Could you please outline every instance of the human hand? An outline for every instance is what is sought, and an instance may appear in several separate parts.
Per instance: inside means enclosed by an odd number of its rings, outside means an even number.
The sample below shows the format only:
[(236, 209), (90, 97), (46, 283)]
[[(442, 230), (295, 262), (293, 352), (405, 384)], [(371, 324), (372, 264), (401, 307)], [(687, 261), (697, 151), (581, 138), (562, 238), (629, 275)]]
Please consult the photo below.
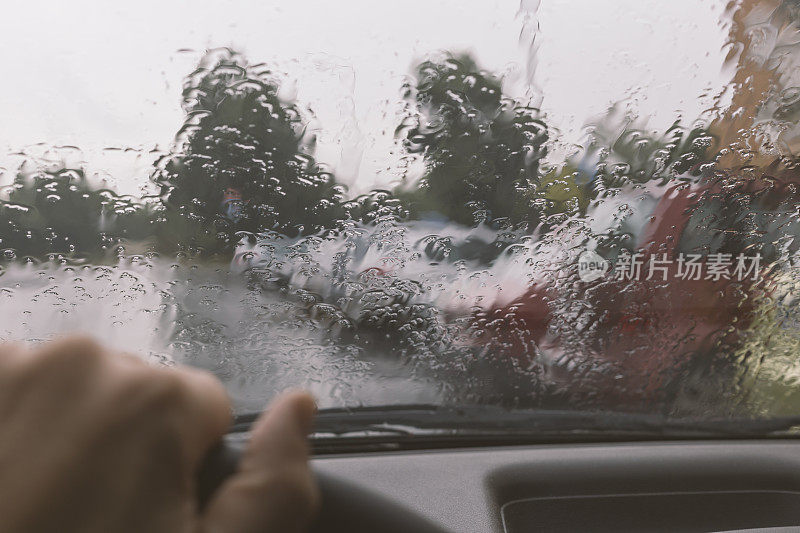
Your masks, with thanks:
[(237, 471), (218, 489), (203, 512), (197, 508), (195, 478), (205, 456), (227, 431), (231, 421), (229, 400), (220, 382), (209, 373), (185, 367), (155, 368), (132, 356), (107, 351), (87, 338), (71, 338), (47, 344), (32, 351), (17, 345), (0, 345), (0, 532), (181, 532), (202, 533), (303, 531), (317, 506), (318, 492), (308, 464), (307, 437), (315, 411), (313, 399), (305, 393), (291, 393), (278, 398), (253, 426), (252, 436)]

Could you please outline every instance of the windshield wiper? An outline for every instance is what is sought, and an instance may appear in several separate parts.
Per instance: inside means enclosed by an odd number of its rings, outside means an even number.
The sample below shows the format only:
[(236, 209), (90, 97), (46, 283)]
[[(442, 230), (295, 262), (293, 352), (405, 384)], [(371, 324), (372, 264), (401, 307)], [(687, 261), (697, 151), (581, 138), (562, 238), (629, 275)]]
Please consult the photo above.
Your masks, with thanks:
[[(382, 449), (397, 449), (581, 441), (728, 438), (759, 438), (797, 435), (793, 430), (800, 427), (800, 416), (764, 419), (746, 418), (673, 418), (660, 415), (603, 411), (552, 410), (538, 409), (510, 410), (499, 407), (481, 406), (448, 407), (429, 405), (399, 405), (393, 406), (323, 409), (318, 413), (312, 438), (316, 451), (371, 447)], [(237, 418), (233, 432), (246, 432), (256, 415), (246, 415)]]

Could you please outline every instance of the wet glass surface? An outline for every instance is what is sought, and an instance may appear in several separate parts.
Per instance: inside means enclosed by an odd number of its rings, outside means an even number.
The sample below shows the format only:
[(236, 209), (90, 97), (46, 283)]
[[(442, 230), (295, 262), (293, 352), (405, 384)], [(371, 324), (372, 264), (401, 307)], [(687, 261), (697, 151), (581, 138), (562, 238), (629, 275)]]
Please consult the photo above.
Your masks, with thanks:
[(681, 416), (774, 416), (800, 413), (798, 295), (800, 56), (800, 6), (793, 0), (568, 2), (442, 2), (302, 2), (144, 3), (116, 6), (87, 1), (42, 10), (19, 5), (1, 22), (0, 105), (0, 338), (37, 341), (78, 329), (159, 364), (185, 363), (210, 369), (225, 383), (239, 412), (255, 410), (284, 387), (312, 389), (322, 407), (421, 403), (636, 411)]

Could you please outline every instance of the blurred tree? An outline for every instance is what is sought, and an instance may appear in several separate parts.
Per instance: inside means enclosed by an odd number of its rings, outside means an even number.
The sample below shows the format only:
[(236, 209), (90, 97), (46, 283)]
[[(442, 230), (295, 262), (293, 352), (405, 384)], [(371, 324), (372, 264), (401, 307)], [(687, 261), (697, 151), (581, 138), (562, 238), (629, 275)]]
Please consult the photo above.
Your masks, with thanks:
[(63, 254), (73, 256), (89, 256), (107, 251), (122, 240), (142, 240), (153, 233), (153, 212), (146, 200), (138, 201), (130, 197), (120, 196), (109, 190), (92, 185), (81, 169), (62, 169), (57, 171), (32, 173), (20, 172), (11, 186), (7, 187), (0, 199), (0, 246), (7, 260), (27, 256), (41, 257), (50, 254)]
[[(592, 173), (590, 178), (596, 181), (593, 196), (607, 188), (615, 188), (634, 183), (643, 183), (655, 180), (664, 182), (683, 175), (699, 178), (702, 172), (702, 164), (712, 162), (709, 147), (715, 142), (707, 129), (701, 125), (688, 129), (676, 122), (663, 133), (658, 134), (619, 119), (615, 106), (603, 119), (591, 126), (592, 134), (583, 154), (584, 162), (579, 165), (584, 173)], [(593, 159), (597, 160), (591, 169), (585, 162)]]
[(248, 65), (243, 57), (227, 49), (210, 51), (185, 82), (183, 94), (187, 116), (183, 127), (177, 136), (175, 152), (159, 163), (155, 178), (163, 187), (163, 225), (159, 235), (162, 247), (168, 249), (189, 248), (207, 253), (228, 250), (236, 243), (235, 233), (242, 231), (255, 232), (271, 230), (290, 236), (315, 233), (334, 226), (346, 214), (341, 204), (344, 191), (331, 174), (320, 169), (310, 154), (312, 147), (305, 139), (302, 119), (295, 105), (279, 99), (277, 81), (263, 65)]
[(384, 221), (399, 222), (407, 219), (409, 215), (408, 207), (390, 191), (376, 189), (368, 193), (360, 195), (343, 203), (342, 207), (346, 216), (346, 220), (358, 221), (364, 224), (375, 224)]
[(406, 128), (404, 142), (409, 152), (422, 154), (425, 164), (425, 172), (415, 189), (398, 188), (397, 195), (408, 203), (414, 217), (432, 211), (463, 224), (471, 225), (485, 221), (492, 223), (526, 223), (534, 227), (539, 223), (543, 210), (540, 190), (539, 161), (545, 154), (545, 143), (548, 137), (547, 128), (535, 109), (518, 106), (502, 96), (501, 80), (492, 75), (480, 70), (471, 56), (465, 54), (421, 63), (416, 70), (416, 84), (407, 88), (406, 97), (414, 103), (418, 114), (410, 128)]
[(186, 119), (176, 138), (175, 151), (157, 162), (153, 179), (162, 186), (160, 200), (151, 198), (138, 202), (130, 197), (122, 197), (87, 180), (82, 170), (64, 169), (52, 172), (20, 173), (13, 185), (7, 188), (0, 204), (0, 250), (8, 250), (8, 257), (54, 253), (92, 254), (107, 249), (121, 239), (144, 240), (155, 236), (157, 249), (166, 252), (185, 250), (209, 254), (229, 251), (238, 240), (237, 233), (273, 230), (289, 236), (306, 235), (337, 228), (346, 220), (374, 223), (389, 217), (397, 221), (408, 216), (403, 206), (389, 191), (377, 191), (344, 201), (344, 187), (337, 184), (333, 175), (320, 169), (310, 154), (314, 147), (305, 134), (303, 121), (295, 106), (279, 99), (277, 83), (264, 65), (248, 66), (244, 58), (226, 48), (209, 52), (185, 82), (183, 94)]

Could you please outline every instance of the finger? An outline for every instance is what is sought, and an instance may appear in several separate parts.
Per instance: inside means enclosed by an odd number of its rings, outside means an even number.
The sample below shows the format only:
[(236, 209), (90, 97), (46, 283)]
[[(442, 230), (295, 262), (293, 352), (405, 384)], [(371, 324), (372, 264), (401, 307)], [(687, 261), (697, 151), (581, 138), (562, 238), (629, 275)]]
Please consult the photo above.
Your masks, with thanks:
[(304, 463), (308, 460), (308, 448), (307, 437), (312, 428), (316, 407), (313, 397), (308, 392), (294, 391), (280, 395), (253, 425), (250, 442), (243, 459), (242, 468), (265, 469), (279, 466), (287, 460)]
[(200, 462), (214, 445), (218, 443), (229, 429), (232, 422), (232, 413), (230, 400), (222, 383), (212, 374), (206, 371), (190, 367), (183, 366), (169, 369), (159, 369), (159, 371), (178, 379), (181, 387), (186, 397), (183, 403), (183, 422), (187, 432), (188, 448), (188, 457), (191, 465), (195, 465)]
[(71, 335), (57, 338), (40, 346), (33, 350), (33, 358), (42, 363), (53, 366), (58, 365), (71, 366), (76, 364), (95, 364), (103, 357), (107, 355), (102, 346), (89, 336), (81, 335)]
[(241, 461), (239, 471), (223, 485), (209, 506), (204, 519), (204, 530), (210, 533), (240, 532), (244, 533), (270, 531), (294, 532), (303, 530), (310, 520), (317, 506), (319, 496), (315, 481), (308, 464), (308, 449), (307, 436), (312, 426), (314, 414), (316, 410), (313, 398), (305, 393), (296, 392), (286, 394), (275, 400), (254, 425), (250, 442)]
[(27, 360), (35, 370), (50, 369), (59, 374), (66, 371), (82, 375), (87, 371), (101, 369), (106, 363), (119, 362), (140, 367), (145, 364), (142, 359), (134, 355), (108, 350), (88, 335), (71, 335), (57, 338), (30, 351)]
[(180, 410), (180, 421), (185, 429), (192, 463), (198, 461), (227, 431), (232, 421), (230, 401), (223, 386), (216, 377), (206, 371), (186, 366), (172, 368), (150, 367), (141, 357), (125, 353), (108, 351), (89, 337), (81, 336), (72, 336), (49, 343), (36, 352), (35, 357), (40, 365), (48, 365), (62, 379), (65, 373), (76, 373), (83, 376), (92, 371), (112, 372), (105, 379), (113, 384), (112, 376), (128, 376), (135, 385), (140, 381), (151, 384), (156, 397), (165, 407), (171, 404)]
[(18, 373), (18, 369), (30, 355), (24, 345), (18, 343), (4, 342), (0, 344), (0, 417), (5, 417), (9, 411), (13, 411), (18, 406), (20, 399), (17, 393), (16, 379)]
[(0, 342), (0, 373), (4, 372), (7, 369), (12, 367), (27, 356), (27, 350), (22, 344), (14, 342)]
[(75, 385), (75, 380), (83, 378), (96, 368), (102, 357), (103, 349), (89, 338), (82, 336), (71, 336), (29, 348), (21, 344), (6, 346), (0, 357), (0, 380), (7, 377), (12, 384), (4, 384), (4, 391), (22, 400), (21, 392), (27, 396), (36, 395), (37, 391), (69, 388)]

